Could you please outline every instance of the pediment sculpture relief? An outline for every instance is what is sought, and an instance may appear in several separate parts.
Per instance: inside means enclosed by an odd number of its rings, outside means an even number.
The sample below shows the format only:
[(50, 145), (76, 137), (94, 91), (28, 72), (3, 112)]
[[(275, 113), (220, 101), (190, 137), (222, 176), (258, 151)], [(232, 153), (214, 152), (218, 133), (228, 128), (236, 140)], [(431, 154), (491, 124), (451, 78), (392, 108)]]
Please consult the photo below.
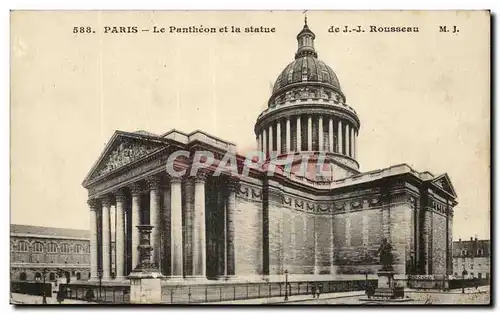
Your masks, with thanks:
[(137, 141), (129, 139), (123, 139), (110, 151), (96, 171), (93, 177), (101, 176), (102, 175), (113, 171), (140, 158), (145, 156), (159, 148), (158, 144)]

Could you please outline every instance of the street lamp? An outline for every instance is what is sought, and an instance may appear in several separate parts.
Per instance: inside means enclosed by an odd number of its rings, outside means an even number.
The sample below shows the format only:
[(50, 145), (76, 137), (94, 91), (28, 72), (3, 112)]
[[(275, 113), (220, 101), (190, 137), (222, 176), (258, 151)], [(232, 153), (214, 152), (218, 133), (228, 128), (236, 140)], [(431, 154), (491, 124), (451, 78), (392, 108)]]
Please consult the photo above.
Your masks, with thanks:
[(46, 284), (45, 280), (47, 279), (45, 279), (47, 272), (46, 268), (43, 268), (42, 271), (43, 280), (42, 291), (42, 295), (43, 299), (42, 302), (43, 304), (47, 304), (45, 289), (45, 282)]
[(103, 273), (102, 269), (100, 269), (98, 270), (99, 286), (99, 300), (101, 299), (102, 293), (101, 288), (102, 290), (102, 281)]
[(288, 301), (288, 272), (287, 268), (284, 272), (285, 276), (285, 295), (284, 300), (287, 301)]

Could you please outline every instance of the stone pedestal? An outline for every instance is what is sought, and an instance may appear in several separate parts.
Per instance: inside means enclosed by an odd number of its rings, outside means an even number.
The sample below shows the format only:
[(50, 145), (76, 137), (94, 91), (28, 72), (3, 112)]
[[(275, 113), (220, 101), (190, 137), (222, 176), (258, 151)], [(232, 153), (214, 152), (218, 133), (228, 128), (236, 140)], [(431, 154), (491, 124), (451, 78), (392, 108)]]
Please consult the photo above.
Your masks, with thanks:
[(137, 272), (133, 271), (129, 276), (130, 282), (130, 303), (135, 304), (156, 304), (161, 303), (162, 299), (161, 294), (161, 281), (163, 277), (160, 273), (154, 272), (149, 273), (143, 272)]
[(393, 289), (394, 275), (394, 271), (380, 271), (377, 273), (378, 277), (378, 285), (373, 296), (376, 297), (386, 298), (390, 298), (391, 299), (395, 297), (394, 288)]
[(138, 248), (140, 260), (138, 264), (128, 277), (130, 280), (130, 303), (135, 304), (150, 304), (161, 303), (161, 284), (164, 277), (151, 261), (151, 252), (153, 249), (150, 244), (150, 236), (153, 226), (147, 225), (139, 225), (137, 228), (140, 234), (140, 244)]

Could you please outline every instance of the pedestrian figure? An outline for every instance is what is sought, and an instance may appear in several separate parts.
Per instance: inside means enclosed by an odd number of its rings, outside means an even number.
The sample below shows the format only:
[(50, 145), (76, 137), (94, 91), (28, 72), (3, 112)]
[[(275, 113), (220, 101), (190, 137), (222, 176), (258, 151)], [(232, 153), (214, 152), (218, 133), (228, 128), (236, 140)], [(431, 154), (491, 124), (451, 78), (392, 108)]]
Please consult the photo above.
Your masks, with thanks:
[(86, 293), (86, 299), (88, 303), (93, 302), (91, 301), (95, 298), (93, 290), (89, 288)]
[(316, 287), (316, 294), (318, 300), (321, 292), (321, 288), (318, 284)]
[(311, 287), (311, 290), (313, 299), (314, 299), (316, 295), (315, 290), (316, 289), (314, 283)]
[(57, 293), (57, 301), (60, 305), (62, 303), (64, 299), (63, 292), (60, 288)]

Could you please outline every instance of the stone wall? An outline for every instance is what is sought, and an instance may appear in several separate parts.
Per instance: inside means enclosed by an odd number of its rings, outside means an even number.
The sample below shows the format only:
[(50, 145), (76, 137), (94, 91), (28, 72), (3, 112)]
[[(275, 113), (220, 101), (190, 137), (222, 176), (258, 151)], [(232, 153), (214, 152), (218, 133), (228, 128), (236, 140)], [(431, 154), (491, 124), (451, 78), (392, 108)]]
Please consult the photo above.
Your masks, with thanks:
[(263, 249), (262, 245), (263, 241), (262, 218), (262, 203), (254, 202), (238, 198), (237, 197), (234, 221), (235, 225), (235, 240), (234, 244), (235, 254), (235, 272), (236, 276), (240, 277), (256, 275), (261, 275), (263, 272)]

